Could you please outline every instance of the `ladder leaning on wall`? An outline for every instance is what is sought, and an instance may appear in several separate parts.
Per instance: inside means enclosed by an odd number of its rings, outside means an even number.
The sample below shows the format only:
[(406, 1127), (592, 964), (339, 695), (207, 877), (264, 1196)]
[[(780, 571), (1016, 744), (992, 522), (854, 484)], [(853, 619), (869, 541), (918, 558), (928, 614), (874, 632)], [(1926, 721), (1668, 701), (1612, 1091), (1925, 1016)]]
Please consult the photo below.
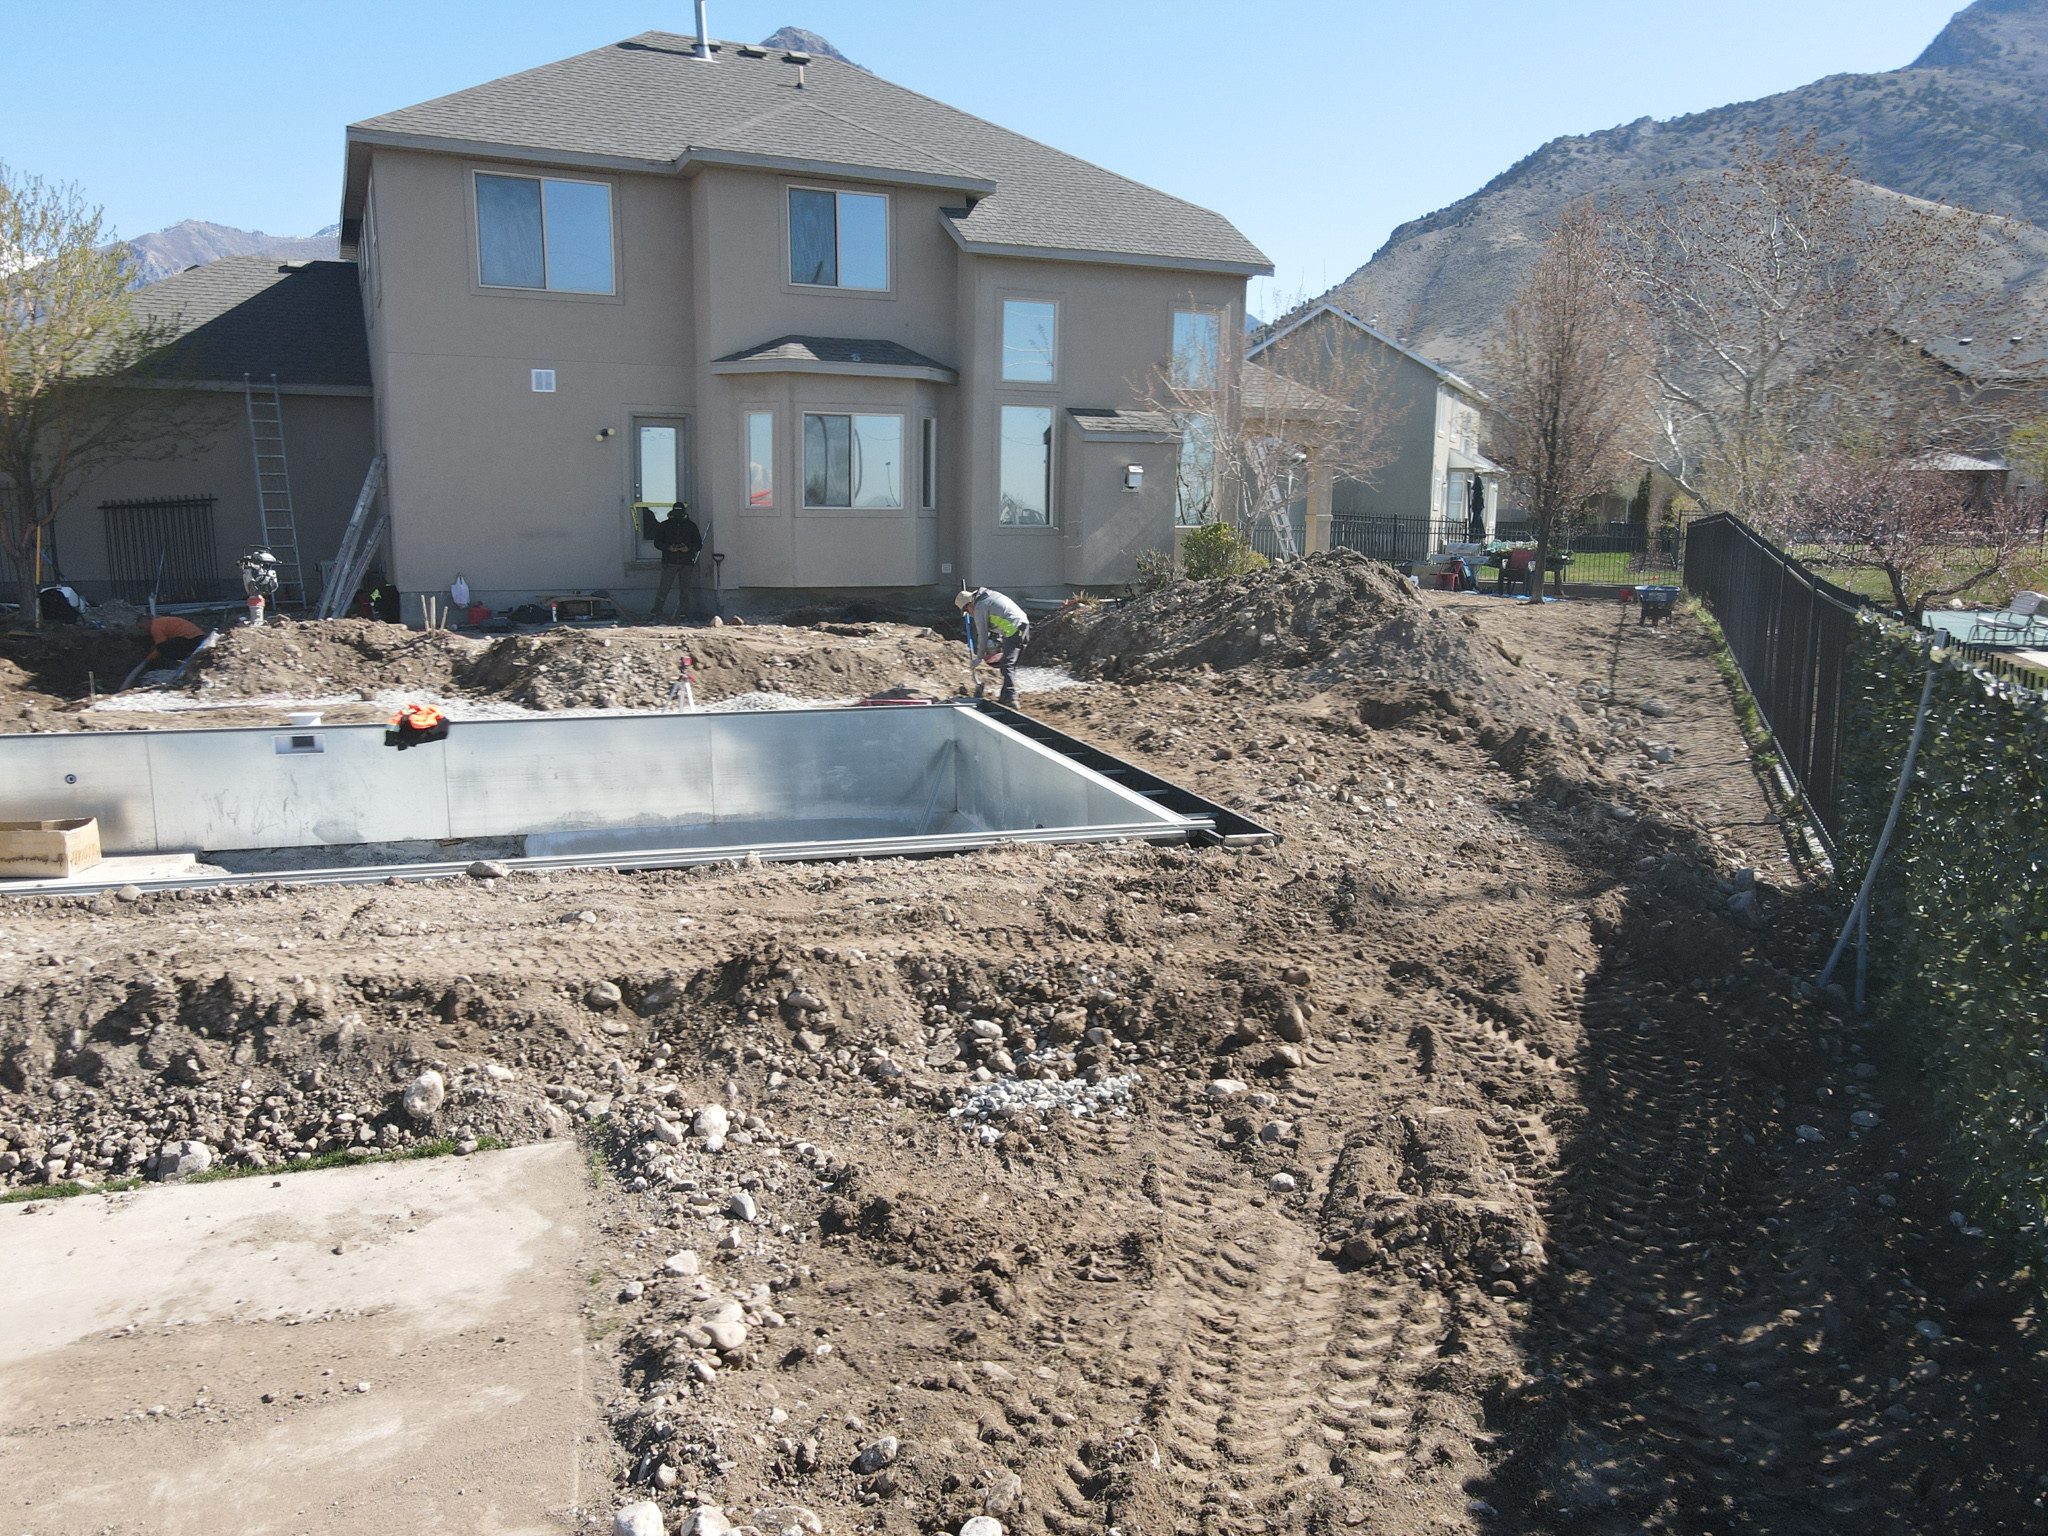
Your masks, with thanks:
[(386, 457), (380, 453), (373, 459), (344, 533), (315, 617), (327, 619), (343, 616), (384, 539), (385, 514), (376, 510), (386, 468)]
[(266, 385), (257, 385), (245, 374), (245, 401), (254, 464), (262, 541), (278, 561), (280, 580), (278, 597), (282, 604), (302, 604), (307, 600), (283, 432), (281, 399), (274, 374)]

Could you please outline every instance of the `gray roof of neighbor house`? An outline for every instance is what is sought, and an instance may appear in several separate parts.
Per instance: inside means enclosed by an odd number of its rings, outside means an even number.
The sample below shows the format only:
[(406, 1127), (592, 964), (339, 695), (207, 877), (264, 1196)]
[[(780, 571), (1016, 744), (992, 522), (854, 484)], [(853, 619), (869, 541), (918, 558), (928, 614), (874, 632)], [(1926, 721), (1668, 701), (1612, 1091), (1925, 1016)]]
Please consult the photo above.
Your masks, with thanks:
[(1319, 303), (1285, 325), (1270, 326), (1254, 341), (1247, 354), (1253, 357), (1322, 316), (1329, 315), (1359, 330), (1398, 354), (1428, 370), (1445, 385), (1481, 404), (1489, 403), (1489, 397), (1470, 382), (1396, 340), (1387, 336), (1374, 325), (1333, 304)]
[(371, 145), (449, 150), (592, 168), (686, 173), (706, 163), (852, 177), (957, 190), (968, 205), (947, 214), (947, 228), (964, 248), (981, 253), (1053, 256), (1248, 274), (1271, 272), (1269, 260), (1222, 216), (1006, 130), (847, 64), (817, 56), (806, 65), (804, 86), (781, 52), (717, 43), (714, 62), (695, 59), (693, 37), (651, 33), (353, 124), (343, 214), (344, 249), (357, 237)]
[(356, 263), (344, 261), (281, 262), (274, 256), (232, 256), (186, 269), (134, 294), (137, 316), (171, 323), (176, 337), (138, 370), (145, 378), (240, 385), (245, 374), (262, 381), (275, 375), (280, 387), (368, 394), (372, 381)]

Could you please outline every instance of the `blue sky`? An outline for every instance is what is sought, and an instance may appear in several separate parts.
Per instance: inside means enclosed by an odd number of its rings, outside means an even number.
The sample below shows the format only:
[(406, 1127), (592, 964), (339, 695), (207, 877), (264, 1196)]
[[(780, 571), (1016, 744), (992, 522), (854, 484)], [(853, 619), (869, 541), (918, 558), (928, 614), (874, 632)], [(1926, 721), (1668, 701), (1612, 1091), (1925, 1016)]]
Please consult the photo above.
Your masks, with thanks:
[[(1466, 195), (1548, 138), (1770, 94), (1828, 74), (1904, 66), (1952, 15), (1956, 0), (1720, 0), (1709, 6), (1648, 5), (1641, 0), (1514, 0), (1216, 3), (1194, 0), (981, 5), (868, 0), (711, 0), (712, 35), (754, 41), (786, 23), (808, 27), (883, 76), (1225, 213), (1278, 263), (1278, 276), (1254, 296), (1254, 309), (1337, 282), (1369, 257), (1395, 225)], [(129, 236), (190, 217), (284, 234), (305, 234), (336, 219), (345, 123), (653, 28), (693, 31), (690, 0), (506, 0), (188, 1), (0, 0), (9, 58), (0, 102), (0, 160), (82, 186)]]

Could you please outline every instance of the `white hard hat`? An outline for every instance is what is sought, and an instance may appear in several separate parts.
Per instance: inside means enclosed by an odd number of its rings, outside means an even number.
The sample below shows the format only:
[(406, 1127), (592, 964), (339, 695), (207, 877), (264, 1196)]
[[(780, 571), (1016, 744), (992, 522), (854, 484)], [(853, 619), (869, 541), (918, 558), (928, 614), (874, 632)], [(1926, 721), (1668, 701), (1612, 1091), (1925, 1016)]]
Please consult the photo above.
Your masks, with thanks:
[(956, 608), (964, 610), (970, 606), (973, 601), (973, 592), (963, 589), (955, 595), (954, 601)]

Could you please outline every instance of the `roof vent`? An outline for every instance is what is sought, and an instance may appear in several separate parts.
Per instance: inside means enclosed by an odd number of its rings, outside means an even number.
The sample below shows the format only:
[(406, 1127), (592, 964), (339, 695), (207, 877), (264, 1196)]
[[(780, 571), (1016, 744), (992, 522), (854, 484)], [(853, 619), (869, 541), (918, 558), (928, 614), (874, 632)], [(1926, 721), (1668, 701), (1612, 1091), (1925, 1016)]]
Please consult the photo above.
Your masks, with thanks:
[(805, 88), (806, 66), (813, 61), (813, 56), (809, 53), (797, 51), (790, 51), (783, 54), (783, 62), (795, 65), (797, 69), (796, 88), (801, 89)]
[(696, 0), (695, 10), (696, 18), (697, 44), (694, 57), (707, 62), (714, 60), (708, 33), (707, 8), (707, 0)]
[(757, 45), (737, 45), (735, 51), (739, 56), (751, 59), (761, 59), (767, 57), (767, 49)]

